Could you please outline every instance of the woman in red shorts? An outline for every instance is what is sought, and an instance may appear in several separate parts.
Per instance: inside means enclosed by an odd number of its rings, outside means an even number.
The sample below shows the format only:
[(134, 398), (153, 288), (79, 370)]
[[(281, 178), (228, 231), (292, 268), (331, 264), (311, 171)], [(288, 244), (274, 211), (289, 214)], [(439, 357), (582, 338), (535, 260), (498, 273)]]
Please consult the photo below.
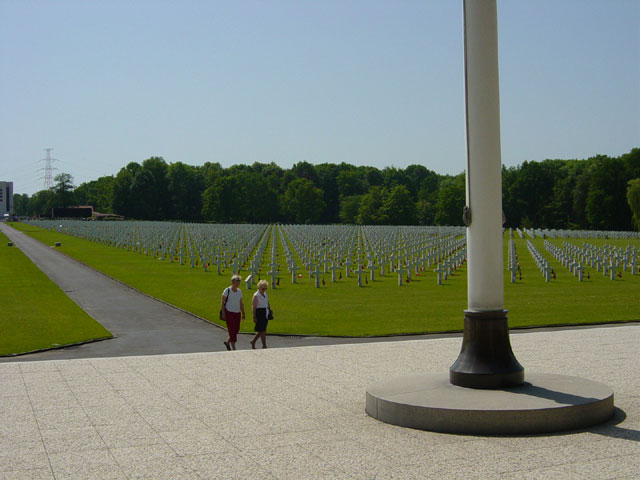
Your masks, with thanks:
[(221, 306), (222, 318), (226, 323), (229, 336), (224, 343), (227, 350), (236, 350), (237, 335), (240, 327), (241, 317), (244, 321), (245, 315), (244, 306), (242, 300), (242, 293), (239, 287), (241, 280), (240, 275), (233, 275), (231, 278), (231, 286), (226, 288), (223, 292), (221, 300)]

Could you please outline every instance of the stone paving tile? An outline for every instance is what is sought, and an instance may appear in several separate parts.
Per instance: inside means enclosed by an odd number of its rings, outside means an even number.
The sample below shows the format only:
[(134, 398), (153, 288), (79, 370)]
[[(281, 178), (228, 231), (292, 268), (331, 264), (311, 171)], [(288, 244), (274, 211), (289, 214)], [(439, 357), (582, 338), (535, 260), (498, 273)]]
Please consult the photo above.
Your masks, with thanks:
[(251, 457), (251, 452), (248, 452), (246, 456), (238, 453), (232, 454), (225, 453), (187, 456), (183, 457), (184, 464), (195, 472), (203, 479), (227, 479), (240, 480), (263, 479), (267, 480), (276, 478), (254, 461), (246, 457)]
[(32, 454), (46, 454), (46, 452), (42, 440), (39, 438), (33, 438), (27, 441), (23, 441), (19, 442), (10, 437), (6, 437), (0, 438), (0, 464), (1, 466), (3, 457), (9, 457), (26, 452)]
[(21, 375), (20, 363), (0, 363), (0, 378), (6, 375), (14, 375), (16, 374)]
[(330, 463), (318, 456), (311, 454), (309, 450), (299, 446), (293, 445), (277, 447), (270, 447), (268, 444), (261, 447), (244, 453), (274, 477), (280, 479), (313, 479), (336, 478), (343, 472), (340, 468)]
[(40, 430), (62, 429), (90, 427), (92, 426), (91, 421), (82, 408), (60, 408), (62, 409), (50, 410), (35, 410), (35, 416)]
[(25, 362), (23, 363), (17, 364), (19, 367), (19, 369), (22, 374), (29, 373), (38, 374), (36, 373), (58, 372), (55, 362)]
[[(26, 449), (22, 449), (19, 451), (13, 451), (11, 455), (4, 455), (0, 457), (0, 471), (11, 471), (49, 468), (49, 459), (46, 453), (42, 451), (33, 452)], [(26, 445), (26, 443), (22, 441), (21, 445)]]
[(95, 427), (102, 439), (109, 448), (119, 448), (141, 446), (165, 443), (161, 436), (154, 430), (146, 424), (140, 424), (127, 427), (123, 427), (119, 425), (99, 425)]
[(112, 480), (113, 479), (125, 479), (126, 477), (124, 473), (108, 449), (104, 449), (80, 451), (69, 450), (56, 453), (50, 453), (49, 457), (56, 479), (62, 478), (67, 479), (96, 478)]
[(13, 443), (26, 443), (40, 438), (40, 434), (37, 423), (33, 417), (31, 420), (16, 419), (16, 421), (11, 421), (7, 423), (0, 423), (0, 438), (7, 439), (11, 439)]
[(613, 457), (606, 459), (591, 459), (584, 462), (573, 462), (564, 466), (586, 479), (593, 480), (611, 480), (616, 479), (633, 480), (637, 480), (640, 469), (640, 461), (638, 453), (632, 455)]
[(39, 469), (8, 471), (4, 472), (0, 471), (0, 480), (56, 480), (50, 467)]
[[(19, 422), (24, 421), (29, 421), (33, 419), (33, 411), (28, 398), (18, 399), (14, 397), (4, 397), (0, 399), (0, 423), (5, 423), (17, 421)], [(3, 385), (2, 388), (11, 388)]]
[(619, 414), (611, 422), (582, 431), (543, 436), (485, 437), (440, 434), (400, 428), (373, 420), (364, 413), (365, 386), (383, 377), (447, 369), (460, 350), (460, 339), (450, 338), (386, 343), (330, 346), (198, 354), (0, 364), (0, 381), (5, 380), (0, 398), (0, 478), (160, 478), (454, 478), (637, 478), (640, 434), (640, 369), (636, 346), (640, 343), (640, 325), (610, 328), (532, 333), (512, 335), (513, 349), (526, 371), (571, 374), (601, 381), (614, 387)]
[(185, 428), (181, 430), (160, 432), (160, 435), (165, 442), (170, 447), (180, 456), (191, 456), (232, 452), (238, 452), (238, 448), (211, 429), (201, 429), (193, 430)]
[(68, 451), (77, 452), (88, 450), (105, 450), (107, 446), (94, 426), (82, 428), (71, 428), (64, 430), (43, 430), (41, 433), (45, 448), (48, 454), (55, 453), (60, 453)]
[(145, 422), (157, 432), (172, 431), (182, 427), (194, 429), (200, 429), (206, 425), (196, 417), (186, 412), (179, 411), (177, 412), (162, 414), (160, 411), (153, 413), (142, 411), (141, 415)]

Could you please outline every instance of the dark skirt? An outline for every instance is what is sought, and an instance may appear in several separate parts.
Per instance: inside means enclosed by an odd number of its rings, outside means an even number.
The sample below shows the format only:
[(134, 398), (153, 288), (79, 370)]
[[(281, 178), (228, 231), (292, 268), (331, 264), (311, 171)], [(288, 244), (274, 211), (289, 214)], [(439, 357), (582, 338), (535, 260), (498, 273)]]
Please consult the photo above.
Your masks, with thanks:
[(267, 308), (256, 308), (256, 321), (254, 327), (254, 331), (259, 332), (265, 332), (267, 328), (268, 319), (267, 318)]

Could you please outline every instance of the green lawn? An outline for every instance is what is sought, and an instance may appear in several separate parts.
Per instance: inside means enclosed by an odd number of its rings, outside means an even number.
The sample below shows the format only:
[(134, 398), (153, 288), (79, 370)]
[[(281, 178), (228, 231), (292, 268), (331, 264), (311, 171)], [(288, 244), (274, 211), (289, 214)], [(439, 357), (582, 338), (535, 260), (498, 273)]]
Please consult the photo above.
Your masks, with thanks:
[[(364, 336), (461, 330), (463, 326), (463, 311), (466, 306), (466, 273), (464, 267), (438, 287), (434, 271), (423, 272), (410, 283), (401, 287), (397, 286), (397, 275), (388, 275), (360, 288), (353, 277), (332, 283), (330, 273), (324, 276), (325, 286), (315, 290), (313, 280), (302, 270), (303, 278), (293, 285), (289, 274), (283, 266), (279, 289), (268, 291), (277, 318), (269, 324), (269, 333)], [(516, 244), (523, 275), (523, 279), (512, 285), (505, 269), (505, 307), (509, 312), (509, 326), (525, 326), (639, 320), (640, 275), (632, 276), (627, 272), (614, 281), (592, 271), (590, 280), (581, 283), (544, 251), (541, 238), (534, 241), (537, 247), (550, 262), (557, 273), (557, 279), (546, 284), (526, 248), (525, 240), (517, 238)], [(18, 223), (17, 227), (47, 244), (62, 241), (61, 251), (142, 291), (214, 322), (219, 322), (217, 318), (221, 292), (229, 284), (230, 270), (218, 276), (214, 268), (205, 273), (200, 269), (159, 260), (143, 255)], [(640, 246), (640, 241), (612, 241), (607, 243)], [(248, 321), (242, 324), (242, 331), (251, 331), (252, 323)], [(245, 292), (245, 304), (247, 310), (252, 292)], [(278, 248), (282, 259), (282, 247), (278, 240)], [(553, 240), (559, 246), (561, 240)]]
[(8, 238), (0, 232), (0, 305), (2, 305), (2, 315), (0, 319), (0, 355), (16, 354), (103, 338), (110, 338), (111, 334), (89, 316), (72, 301), (17, 248), (7, 246)]

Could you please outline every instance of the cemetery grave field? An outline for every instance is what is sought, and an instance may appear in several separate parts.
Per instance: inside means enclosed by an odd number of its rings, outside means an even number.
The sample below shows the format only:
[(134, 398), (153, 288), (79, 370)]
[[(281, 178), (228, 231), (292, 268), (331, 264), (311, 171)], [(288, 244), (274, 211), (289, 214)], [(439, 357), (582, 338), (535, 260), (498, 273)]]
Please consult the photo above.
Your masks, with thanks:
[(0, 302), (3, 311), (0, 320), (0, 355), (10, 355), (103, 338), (110, 338), (111, 334), (79, 307), (43, 273), (16, 247), (8, 247), (8, 238), (0, 232)]
[[(250, 290), (243, 284), (246, 312), (258, 277), (277, 285), (268, 292), (277, 318), (269, 324), (269, 333), (351, 336), (389, 335), (462, 330), (466, 295), (464, 229), (459, 227), (407, 227), (208, 225), (153, 222), (127, 222), (109, 225), (70, 221), (13, 225), (47, 244), (61, 242), (61, 251), (143, 292), (217, 323), (221, 291), (228, 285), (231, 274), (238, 267), (244, 279), (253, 271), (255, 278)], [(509, 312), (509, 326), (516, 327), (640, 320), (640, 273), (633, 275), (619, 265), (613, 280), (590, 267), (584, 268), (582, 282), (547, 250), (539, 232), (529, 231), (521, 237), (513, 234), (513, 243), (520, 268), (511, 284), (509, 232), (505, 232), (505, 307)], [(634, 259), (640, 259), (640, 238), (607, 239), (547, 238), (550, 244), (566, 250), (587, 243), (596, 248), (633, 248)], [(528, 249), (527, 240), (547, 262), (556, 276), (547, 281)], [(240, 331), (252, 331), (252, 323), (248, 314)]]

